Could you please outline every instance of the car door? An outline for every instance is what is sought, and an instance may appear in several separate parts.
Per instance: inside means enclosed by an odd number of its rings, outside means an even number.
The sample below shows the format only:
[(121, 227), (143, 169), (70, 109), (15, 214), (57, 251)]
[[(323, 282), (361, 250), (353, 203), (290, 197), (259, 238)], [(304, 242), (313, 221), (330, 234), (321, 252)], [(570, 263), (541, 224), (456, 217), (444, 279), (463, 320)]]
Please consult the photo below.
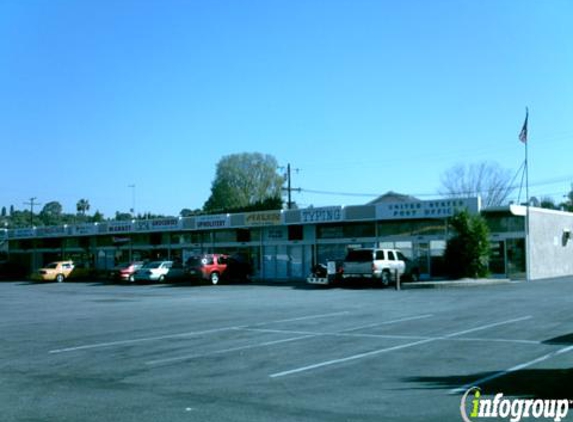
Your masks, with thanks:
[(405, 262), (401, 260), (399, 260), (397, 254), (396, 256), (396, 251), (391, 250), (387, 251), (388, 260), (390, 264), (390, 267), (394, 273), (395, 272), (397, 271), (400, 275), (404, 274), (405, 268)]

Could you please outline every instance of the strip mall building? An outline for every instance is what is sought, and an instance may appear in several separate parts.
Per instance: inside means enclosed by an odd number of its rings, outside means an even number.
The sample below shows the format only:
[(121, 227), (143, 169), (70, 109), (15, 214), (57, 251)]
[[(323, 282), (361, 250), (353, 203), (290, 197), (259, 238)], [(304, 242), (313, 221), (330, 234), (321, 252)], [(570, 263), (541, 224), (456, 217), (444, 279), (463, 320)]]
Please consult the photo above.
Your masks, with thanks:
[(277, 282), (305, 278), (314, 263), (344, 258), (348, 247), (377, 247), (397, 248), (419, 264), (421, 279), (444, 277), (443, 253), (451, 231), (447, 220), (458, 210), (466, 208), (472, 213), (482, 213), (490, 227), (492, 252), (490, 270), (493, 276), (523, 280), (527, 267), (532, 280), (573, 275), (573, 241), (570, 237), (573, 226), (573, 214), (529, 207), (530, 251), (526, 253), (525, 221), (527, 208), (520, 206), (508, 206), (481, 210), (479, 198), (449, 199), (423, 201), (399, 195), (388, 194), (367, 205), (328, 207), (146, 220), (113, 221), (96, 224), (69, 225), (0, 231), (0, 244), (8, 245), (9, 259), (27, 266), (32, 270), (57, 259), (72, 259), (100, 270), (106, 270), (120, 262), (145, 259), (186, 259), (192, 255), (204, 253), (243, 253), (249, 257), (255, 270), (255, 278)]

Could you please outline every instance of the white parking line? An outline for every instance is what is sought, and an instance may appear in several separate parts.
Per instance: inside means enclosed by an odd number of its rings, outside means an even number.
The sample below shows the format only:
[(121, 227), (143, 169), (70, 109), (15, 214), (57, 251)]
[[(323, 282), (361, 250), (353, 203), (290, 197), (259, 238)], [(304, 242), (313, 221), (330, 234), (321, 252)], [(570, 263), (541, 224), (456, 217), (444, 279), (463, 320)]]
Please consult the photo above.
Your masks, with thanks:
[(265, 342), (249, 345), (230, 348), (218, 350), (212, 352), (200, 354), (195, 354), (170, 358), (161, 359), (152, 361), (146, 362), (146, 365), (158, 365), (176, 362), (178, 361), (189, 360), (221, 354), (245, 350), (254, 348), (263, 347), (284, 343), (296, 341), (304, 339), (311, 337), (316, 337), (313, 335), (303, 335), (301, 336), (294, 337), (278, 340)]
[(403, 345), (380, 349), (364, 353), (362, 353), (346, 357), (317, 363), (302, 367), (276, 373), (270, 375), (271, 378), (276, 378), (290, 375), (337, 364), (390, 352), (404, 349), (444, 339), (449, 339), (469, 333), (507, 324), (523, 321), (531, 318), (531, 316), (524, 316), (526, 317), (521, 317), (476, 327), (469, 329), (449, 334), (445, 336), (425, 339), (407, 343)]
[(484, 326), (478, 327), (455, 333), (444, 336), (444, 338), (449, 338), (459, 336), (477, 331), (495, 327), (511, 323), (519, 322), (531, 319), (533, 316), (525, 316), (523, 317), (517, 318), (509, 320), (491, 324)]
[(427, 339), (392, 347), (376, 350), (347, 357), (318, 363), (294, 369), (273, 374), (270, 375), (271, 378), (276, 378), (294, 374), (332, 365), (346, 362), (376, 355), (389, 352), (403, 349), (435, 341), (435, 339)]
[(429, 318), (433, 316), (432, 314), (424, 314), (426, 315), (421, 315), (409, 317), (393, 320), (386, 321), (378, 323), (370, 324), (357, 327), (349, 328), (350, 329), (341, 330), (340, 333), (343, 333), (353, 331), (357, 331), (363, 329), (372, 328), (380, 326), (393, 324), (395, 323), (412, 321), (422, 319)]
[(307, 320), (349, 314), (349, 311), (344, 311), (340, 312), (315, 315), (311, 315), (293, 318), (270, 321), (249, 325), (224, 327), (207, 330), (191, 332), (171, 334), (153, 337), (142, 338), (122, 340), (111, 342), (105, 342), (86, 345), (63, 348), (49, 351), (48, 354), (56, 354), (101, 348), (130, 345), (145, 342), (157, 341), (185, 337), (189, 337), (226, 331), (235, 330), (241, 328), (246, 328), (250, 326), (262, 326), (277, 323)]
[(553, 352), (547, 354), (525, 363), (519, 364), (513, 367), (503, 371), (500, 371), (489, 376), (480, 379), (470, 384), (450, 390), (450, 394), (460, 394), (466, 391), (470, 388), (475, 386), (476, 387), (495, 379), (499, 378), (511, 373), (527, 368), (536, 364), (547, 360), (559, 355), (573, 351), (573, 346), (568, 346), (557, 351)]
[(279, 323), (292, 322), (308, 320), (329, 317), (334, 316), (338, 316), (350, 314), (350, 311), (341, 311), (341, 312), (313, 315), (286, 319), (263, 322), (255, 324), (248, 325), (254, 327), (261, 326)]
[[(393, 339), (423, 340), (427, 340), (429, 337), (409, 336), (381, 335), (357, 334), (345, 332), (336, 332), (332, 333), (294, 330), (287, 330), (264, 328), (253, 328), (259, 326), (276, 322), (264, 323), (241, 327), (233, 327), (234, 330), (248, 331), (264, 333), (297, 335), (297, 337), (292, 337), (285, 339), (272, 341), (237, 347), (218, 350), (203, 354), (193, 354), (182, 356), (151, 361), (145, 363), (148, 365), (156, 365), (177, 362), (177, 361), (190, 360), (202, 357), (207, 357), (211, 355), (222, 354), (241, 350), (268, 346), (288, 342), (322, 336), (357, 337), (369, 337)], [(369, 324), (373, 326), (392, 324), (417, 319), (429, 317), (430, 315), (417, 316), (399, 319), (376, 324)], [(330, 316), (334, 314), (324, 314), (320, 316), (301, 317), (284, 320), (280, 322), (285, 322), (305, 320), (320, 317)], [(364, 327), (356, 327), (356, 329), (360, 329)], [(344, 331), (351, 331), (351, 328)]]
[(101, 348), (117, 346), (121, 346), (139, 343), (185, 337), (189, 337), (220, 332), (234, 330), (239, 328), (237, 325), (232, 327), (225, 327), (208, 330), (198, 331), (151, 337), (116, 341), (112, 342), (106, 342), (79, 346), (53, 350), (48, 353), (52, 354), (57, 354), (61, 353)]

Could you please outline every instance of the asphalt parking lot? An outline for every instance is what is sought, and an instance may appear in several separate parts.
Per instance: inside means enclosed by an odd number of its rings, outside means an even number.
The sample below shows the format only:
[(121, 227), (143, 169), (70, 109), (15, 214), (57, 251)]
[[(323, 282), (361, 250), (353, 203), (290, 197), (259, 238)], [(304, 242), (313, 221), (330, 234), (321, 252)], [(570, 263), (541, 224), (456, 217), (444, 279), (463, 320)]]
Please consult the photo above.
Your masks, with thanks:
[[(273, 285), (186, 286), (168, 285), (115, 285), (100, 283), (33, 284), (26, 282), (0, 283), (0, 421), (297, 421), (462, 421), (460, 406), (463, 393), (473, 386), (479, 386), (484, 396), (503, 392), (505, 397), (573, 399), (573, 279), (464, 288), (395, 291), (391, 289), (328, 289)], [(564, 420), (573, 420), (573, 409)]]

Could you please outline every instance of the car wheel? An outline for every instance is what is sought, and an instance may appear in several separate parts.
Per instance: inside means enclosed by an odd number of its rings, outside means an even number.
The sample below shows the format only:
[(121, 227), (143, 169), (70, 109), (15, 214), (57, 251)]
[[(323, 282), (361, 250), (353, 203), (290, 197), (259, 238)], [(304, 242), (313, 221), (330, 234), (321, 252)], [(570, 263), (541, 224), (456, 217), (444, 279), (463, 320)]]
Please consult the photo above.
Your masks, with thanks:
[(65, 278), (63, 274), (58, 274), (56, 277), (56, 282), (61, 283), (63, 282)]
[(161, 275), (158, 280), (161, 284), (162, 283), (165, 281), (165, 276), (163, 275)]
[(219, 273), (215, 272), (212, 272), (210, 276), (210, 280), (212, 285), (216, 285), (219, 283), (220, 279), (220, 277)]
[(388, 271), (383, 271), (381, 275), (381, 284), (385, 287), (387, 287), (390, 283), (390, 272)]
[(128, 277), (128, 281), (131, 283), (134, 283), (135, 282), (135, 278), (133, 274)]

